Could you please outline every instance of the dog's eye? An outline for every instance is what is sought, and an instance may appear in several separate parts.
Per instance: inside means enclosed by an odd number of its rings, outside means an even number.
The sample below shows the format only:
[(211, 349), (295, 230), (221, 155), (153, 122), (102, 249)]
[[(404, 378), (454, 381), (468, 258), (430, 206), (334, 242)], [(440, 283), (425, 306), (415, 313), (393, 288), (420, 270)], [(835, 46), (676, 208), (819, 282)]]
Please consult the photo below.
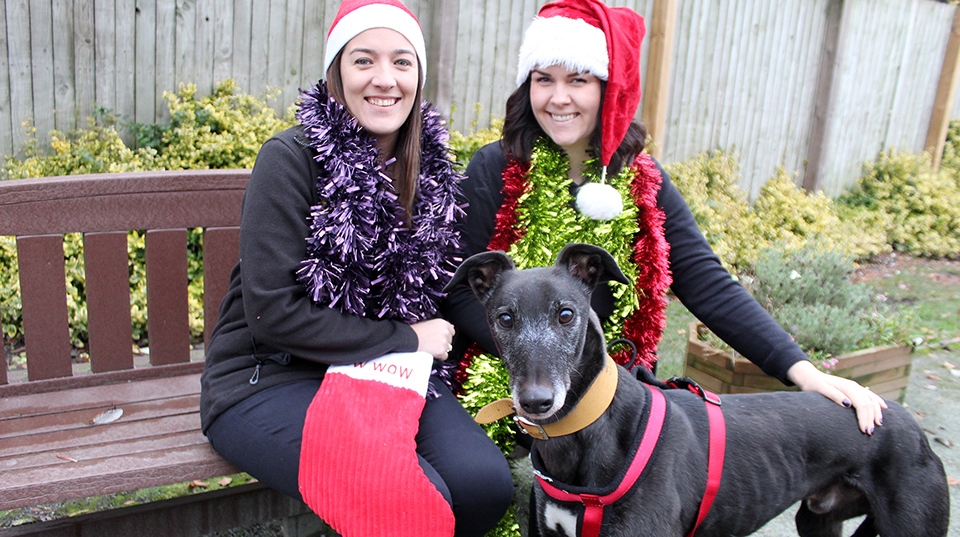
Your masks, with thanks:
[(561, 324), (566, 324), (572, 321), (574, 317), (574, 311), (568, 308), (563, 308), (559, 313), (558, 319)]
[(508, 313), (502, 313), (497, 316), (498, 323), (501, 327), (507, 329), (512, 328), (513, 324), (513, 317)]

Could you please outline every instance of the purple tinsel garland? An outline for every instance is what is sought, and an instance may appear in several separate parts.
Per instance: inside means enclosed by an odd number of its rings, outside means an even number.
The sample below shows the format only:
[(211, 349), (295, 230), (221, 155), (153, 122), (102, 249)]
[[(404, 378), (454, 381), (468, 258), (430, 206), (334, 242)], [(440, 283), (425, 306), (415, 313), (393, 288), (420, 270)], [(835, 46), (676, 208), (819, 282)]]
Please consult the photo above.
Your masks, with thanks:
[(462, 211), (457, 202), (462, 176), (454, 170), (446, 143), (448, 135), (439, 112), (425, 101), (422, 106), (421, 169), (413, 211), (412, 225), (407, 226), (397, 195), (377, 159), (376, 139), (365, 134), (356, 119), (327, 93), (323, 81), (300, 94), (301, 101), (297, 116), (323, 170), (317, 180), (319, 203), (311, 208), (311, 236), (307, 237), (307, 252), (297, 271), (298, 280), (303, 283), (314, 303), (358, 316), (395, 320), (413, 323), (435, 317), (443, 295), (442, 290), (456, 268), (454, 256), (460, 247), (460, 236), (454, 225)]

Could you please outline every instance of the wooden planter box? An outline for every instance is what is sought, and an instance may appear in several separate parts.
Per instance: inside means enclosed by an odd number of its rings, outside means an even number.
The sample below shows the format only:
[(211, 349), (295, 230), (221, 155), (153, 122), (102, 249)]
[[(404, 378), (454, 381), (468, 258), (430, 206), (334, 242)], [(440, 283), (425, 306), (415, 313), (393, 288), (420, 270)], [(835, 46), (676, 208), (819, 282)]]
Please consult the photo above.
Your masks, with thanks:
[[(768, 391), (797, 391), (796, 387), (787, 387), (778, 380), (765, 374), (762, 370), (747, 359), (713, 347), (701, 339), (708, 329), (698, 321), (689, 325), (687, 351), (684, 374), (697, 382), (706, 389), (718, 393), (754, 393)], [(903, 402), (911, 370), (912, 360), (911, 348), (907, 345), (898, 346), (894, 345), (861, 350), (837, 357), (837, 364), (830, 369), (830, 374), (855, 380), (885, 398)]]

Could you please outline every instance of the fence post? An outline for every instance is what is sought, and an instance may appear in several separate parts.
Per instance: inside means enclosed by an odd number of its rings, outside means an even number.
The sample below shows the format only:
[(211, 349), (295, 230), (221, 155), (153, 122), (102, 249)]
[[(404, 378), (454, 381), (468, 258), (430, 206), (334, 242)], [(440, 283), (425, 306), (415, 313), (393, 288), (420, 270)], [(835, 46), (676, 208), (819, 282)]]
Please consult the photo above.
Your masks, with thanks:
[(669, 99), (671, 66), (677, 17), (677, 0), (655, 0), (649, 35), (648, 63), (645, 76), (642, 119), (653, 142), (649, 148), (650, 154), (658, 160), (662, 154)]
[(924, 148), (931, 153), (932, 165), (935, 170), (940, 167), (946, 134), (950, 121), (960, 67), (960, 9), (956, 9), (949, 38), (945, 52), (934, 106)]
[(429, 31), (429, 54), (432, 64), (428, 70), (427, 91), (426, 98), (434, 104), (444, 117), (449, 118), (455, 83), (453, 79), (460, 6), (460, 0), (431, 0), (426, 3), (433, 10), (432, 25)]
[(827, 137), (826, 132), (829, 126), (832, 105), (831, 100), (833, 93), (833, 81), (838, 53), (844, 0), (834, 0), (829, 3), (826, 16), (826, 27), (818, 87), (816, 91), (816, 102), (809, 136), (810, 140), (802, 185), (805, 190), (812, 192), (819, 190), (821, 185), (820, 166)]

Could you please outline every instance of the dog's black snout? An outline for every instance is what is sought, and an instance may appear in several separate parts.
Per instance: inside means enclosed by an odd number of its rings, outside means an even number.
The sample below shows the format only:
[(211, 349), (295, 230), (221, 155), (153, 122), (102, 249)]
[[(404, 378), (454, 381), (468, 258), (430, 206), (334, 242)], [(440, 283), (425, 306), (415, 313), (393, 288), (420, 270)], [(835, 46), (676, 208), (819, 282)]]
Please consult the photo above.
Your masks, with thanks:
[(552, 390), (546, 387), (538, 386), (527, 390), (521, 395), (520, 402), (524, 411), (530, 414), (541, 414), (547, 412), (553, 407), (554, 401)]

